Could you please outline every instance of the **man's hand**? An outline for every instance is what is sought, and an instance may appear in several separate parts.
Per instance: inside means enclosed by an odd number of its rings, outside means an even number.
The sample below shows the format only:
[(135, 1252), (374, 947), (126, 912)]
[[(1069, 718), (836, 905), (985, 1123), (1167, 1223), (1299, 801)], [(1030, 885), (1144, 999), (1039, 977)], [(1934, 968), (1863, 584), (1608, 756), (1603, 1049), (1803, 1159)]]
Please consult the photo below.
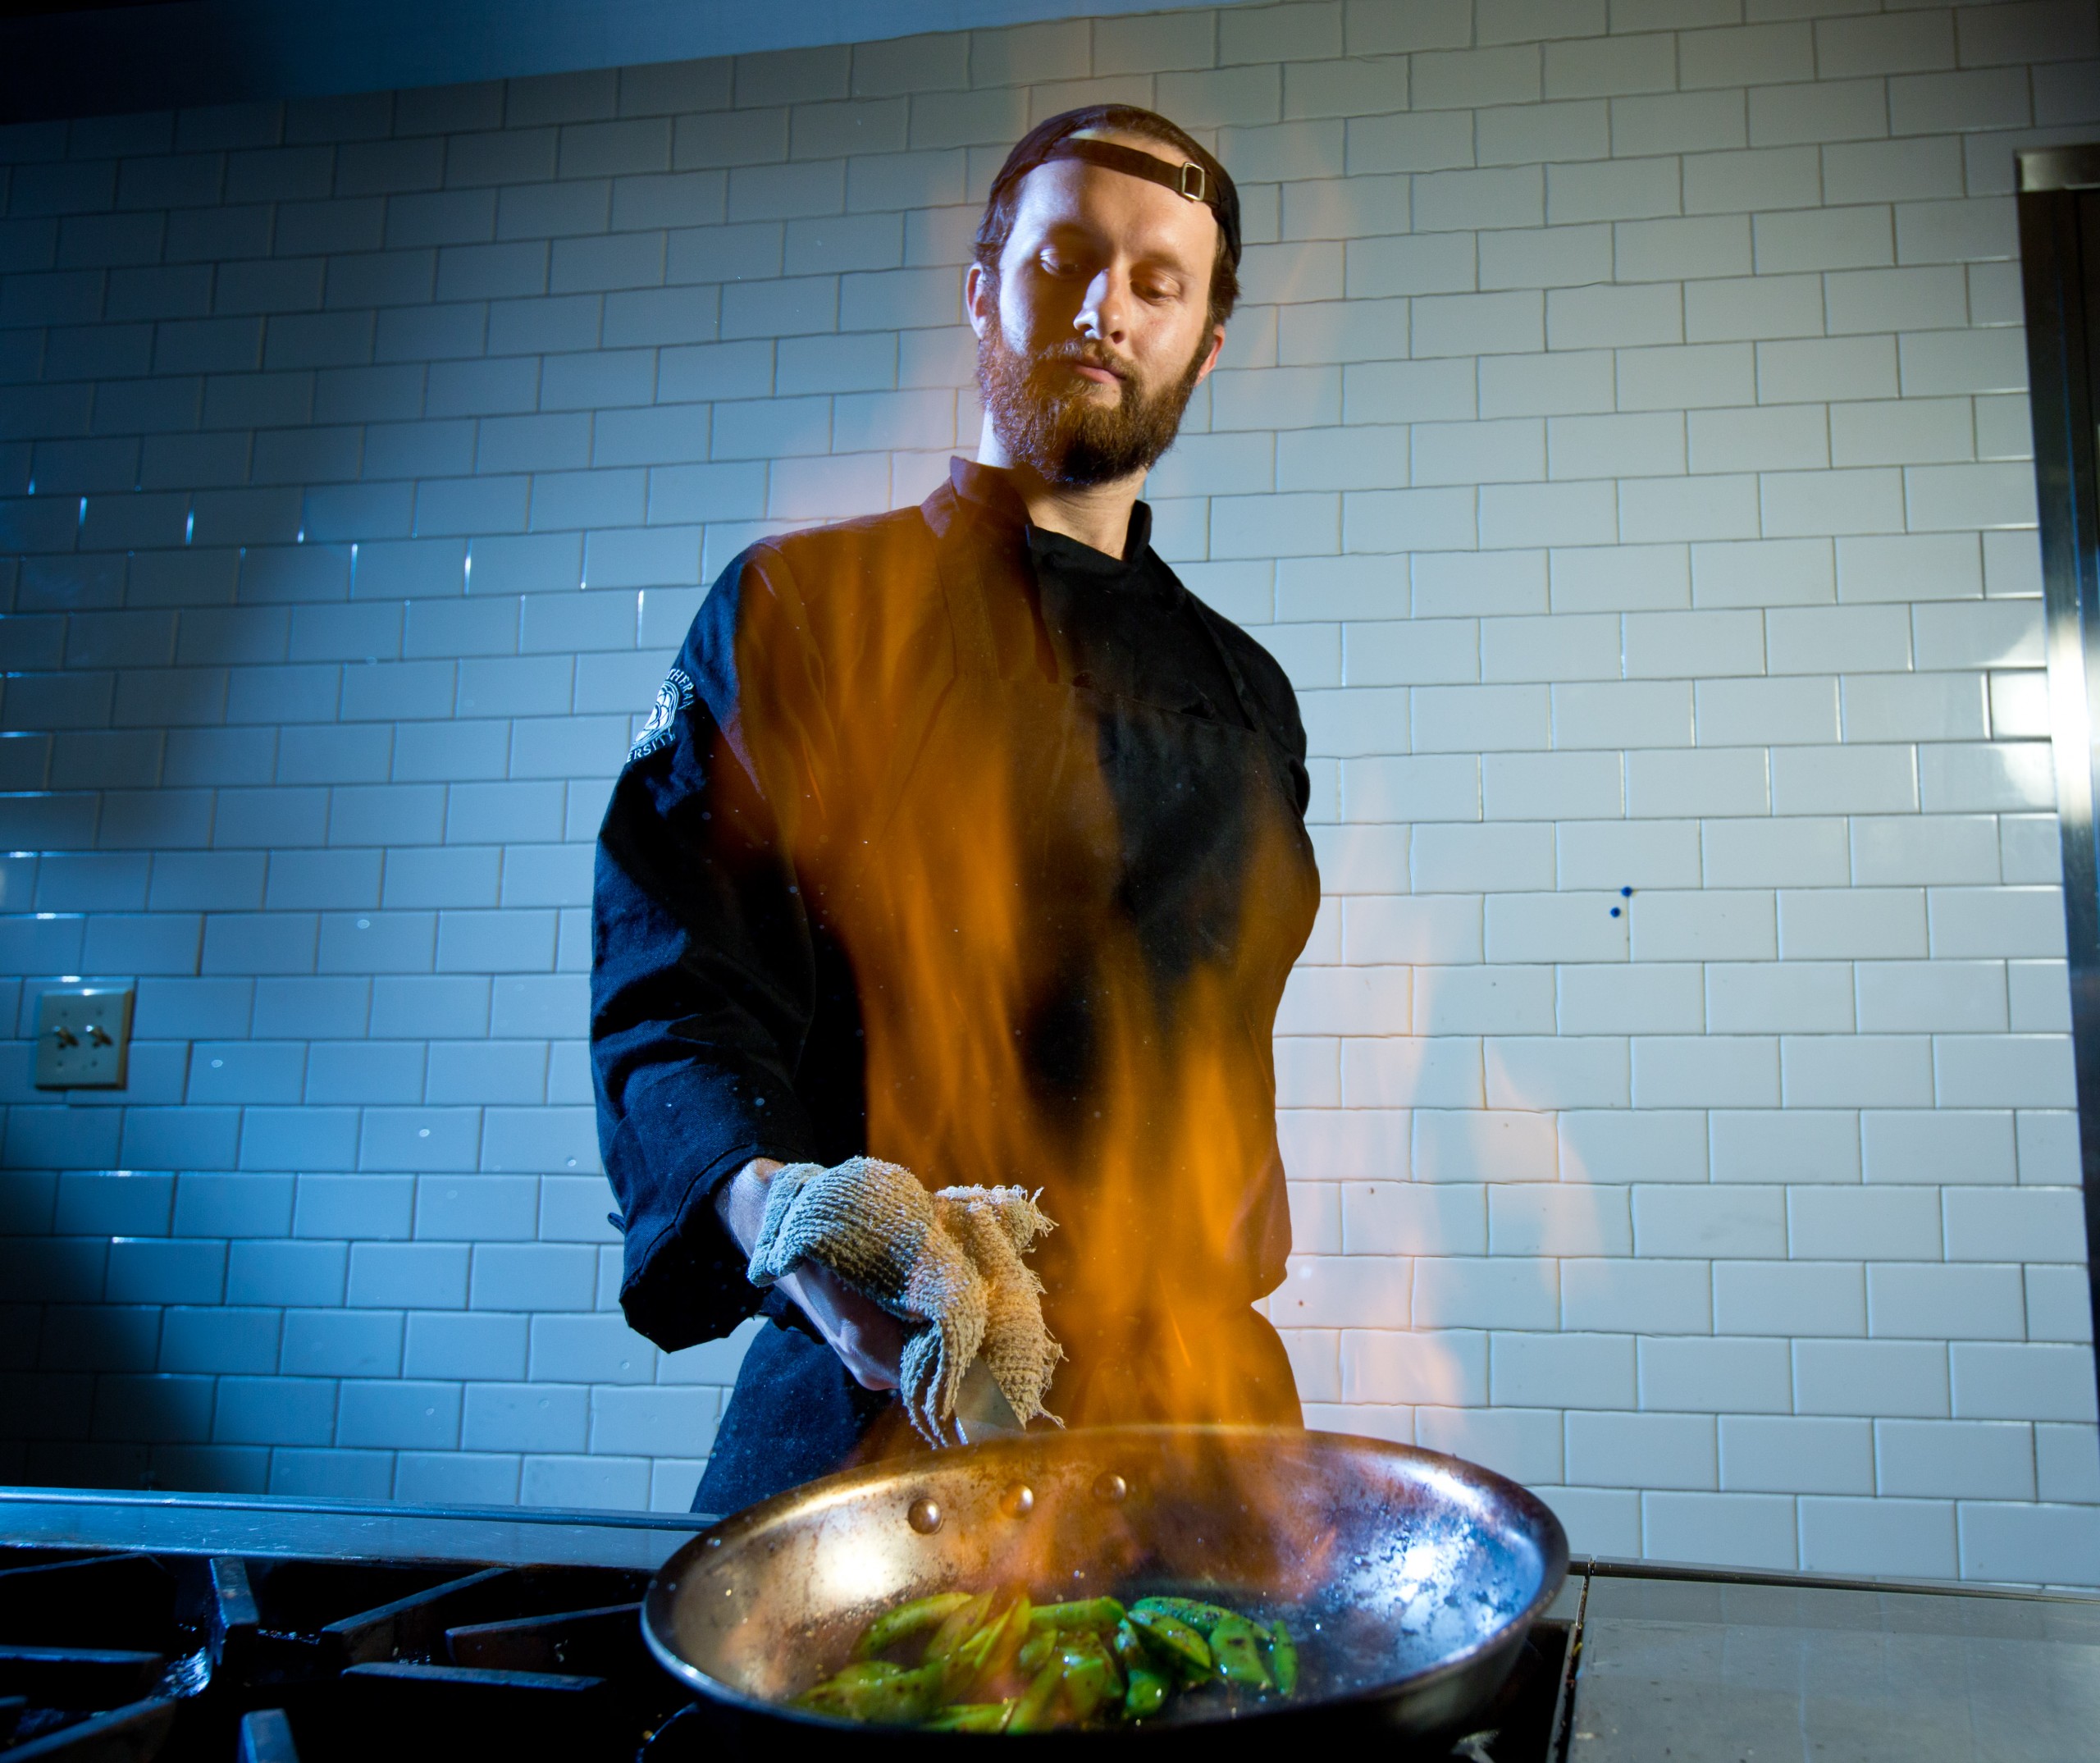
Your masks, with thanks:
[[(900, 1362), (907, 1333), (902, 1323), (815, 1261), (808, 1261), (778, 1281), (778, 1286), (803, 1313), (858, 1383), (873, 1391), (897, 1388)], [(783, 1165), (774, 1160), (759, 1158), (716, 1190), (715, 1208), (724, 1226), (747, 1255), (756, 1241), (771, 1177)]]

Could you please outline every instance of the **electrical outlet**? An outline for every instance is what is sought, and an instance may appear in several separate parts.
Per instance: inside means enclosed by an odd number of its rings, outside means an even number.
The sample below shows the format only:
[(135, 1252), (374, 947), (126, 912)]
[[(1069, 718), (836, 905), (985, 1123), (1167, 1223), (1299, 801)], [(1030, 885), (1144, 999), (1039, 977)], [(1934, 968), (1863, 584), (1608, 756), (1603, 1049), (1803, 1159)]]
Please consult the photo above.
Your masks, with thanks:
[(43, 1089), (124, 1087), (135, 993), (130, 988), (81, 986), (48, 990), (39, 997), (34, 1085)]

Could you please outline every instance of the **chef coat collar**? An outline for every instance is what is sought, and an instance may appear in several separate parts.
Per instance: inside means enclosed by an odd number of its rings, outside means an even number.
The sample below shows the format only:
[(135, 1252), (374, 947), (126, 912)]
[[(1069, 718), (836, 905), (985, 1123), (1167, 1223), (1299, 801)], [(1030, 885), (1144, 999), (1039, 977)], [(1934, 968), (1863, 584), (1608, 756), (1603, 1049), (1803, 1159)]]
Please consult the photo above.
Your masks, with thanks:
[(1062, 534), (1037, 527), (1028, 517), (1025, 505), (1004, 470), (956, 456), (951, 458), (950, 481), (956, 494), (998, 523), (1022, 529), (1032, 560), (1062, 574), (1080, 577), (1107, 585), (1138, 586), (1154, 573), (1149, 568), (1152, 515), (1148, 505), (1140, 499), (1133, 506), (1122, 558), (1114, 557)]

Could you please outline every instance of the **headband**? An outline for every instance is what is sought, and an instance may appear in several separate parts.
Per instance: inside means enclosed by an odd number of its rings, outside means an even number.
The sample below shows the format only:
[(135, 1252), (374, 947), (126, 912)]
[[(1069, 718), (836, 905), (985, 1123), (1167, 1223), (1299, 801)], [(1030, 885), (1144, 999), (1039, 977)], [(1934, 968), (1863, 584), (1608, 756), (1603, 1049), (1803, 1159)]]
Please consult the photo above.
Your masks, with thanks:
[[(1175, 163), (1149, 153), (1108, 141), (1066, 135), (1041, 140), (1057, 122), (1080, 121), (1087, 113), (1072, 113), (1036, 130), (1018, 144), (996, 178), (992, 193), (993, 201), (1037, 166), (1058, 160), (1075, 160), (1151, 181), (1210, 209), (1221, 228), (1228, 260), (1236, 269), (1241, 256), (1239, 208), (1236, 190), (1221, 165), (1198, 146), (1194, 151), (1202, 157)], [(1114, 121), (1105, 120), (1100, 126), (1115, 126)]]

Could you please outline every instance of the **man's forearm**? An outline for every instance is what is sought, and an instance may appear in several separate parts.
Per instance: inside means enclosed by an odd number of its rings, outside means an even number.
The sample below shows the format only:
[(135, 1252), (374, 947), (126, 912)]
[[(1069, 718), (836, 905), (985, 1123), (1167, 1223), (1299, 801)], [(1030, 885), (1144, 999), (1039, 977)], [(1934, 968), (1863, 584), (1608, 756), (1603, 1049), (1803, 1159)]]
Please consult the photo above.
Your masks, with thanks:
[(748, 1256), (757, 1240), (769, 1184), (774, 1175), (783, 1166), (777, 1160), (760, 1157), (754, 1159), (717, 1189), (714, 1201), (717, 1217), (733, 1239)]

